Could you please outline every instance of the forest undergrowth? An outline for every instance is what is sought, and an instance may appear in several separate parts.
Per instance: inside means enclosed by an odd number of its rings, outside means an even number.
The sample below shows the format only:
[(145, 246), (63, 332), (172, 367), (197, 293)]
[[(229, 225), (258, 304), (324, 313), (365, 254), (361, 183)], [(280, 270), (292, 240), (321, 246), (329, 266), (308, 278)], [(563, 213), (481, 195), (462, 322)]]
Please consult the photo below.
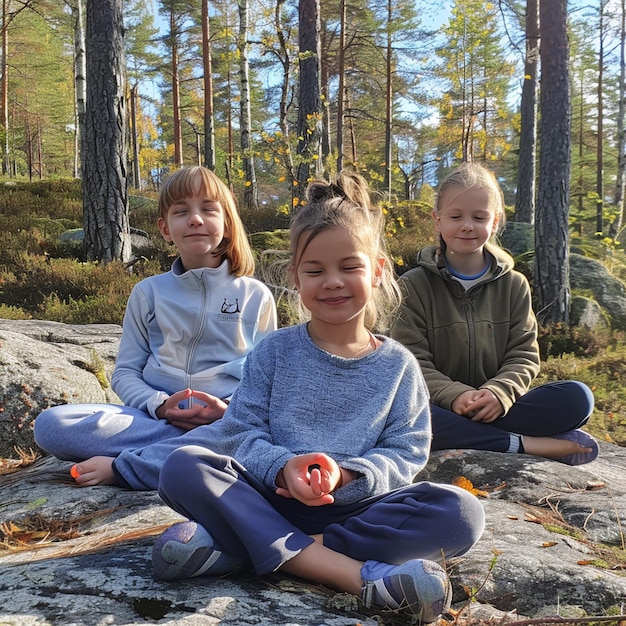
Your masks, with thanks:
[[(102, 323), (121, 323), (130, 290), (141, 278), (170, 269), (176, 251), (161, 238), (156, 227), (157, 211), (156, 194), (130, 195), (130, 222), (135, 232), (147, 233), (149, 240), (129, 266), (116, 262), (105, 265), (85, 261), (80, 240), (74, 239), (61, 240), (61, 235), (82, 228), (82, 206), (79, 180), (54, 180), (29, 183), (0, 184), (0, 319), (45, 319), (71, 324)], [(553, 380), (576, 379), (586, 383), (593, 390), (596, 401), (595, 413), (585, 429), (602, 440), (626, 447), (626, 330), (597, 330), (557, 325), (540, 329), (540, 345), (543, 361), (541, 373), (535, 384), (540, 384)], [(411, 268), (418, 248), (433, 241), (430, 198), (420, 201), (385, 205), (388, 243), (398, 274)], [(274, 261), (277, 253), (288, 248), (288, 217), (275, 207), (269, 206), (257, 211), (241, 211), (261, 268)], [(620, 246), (608, 250), (604, 242), (593, 236), (581, 240), (578, 227), (576, 248), (597, 259), (610, 258), (610, 269), (616, 277), (626, 280), (626, 256)], [(296, 318), (287, 298), (278, 297), (279, 319), (282, 325), (293, 323)], [(517, 265), (532, 281), (526, 258)]]

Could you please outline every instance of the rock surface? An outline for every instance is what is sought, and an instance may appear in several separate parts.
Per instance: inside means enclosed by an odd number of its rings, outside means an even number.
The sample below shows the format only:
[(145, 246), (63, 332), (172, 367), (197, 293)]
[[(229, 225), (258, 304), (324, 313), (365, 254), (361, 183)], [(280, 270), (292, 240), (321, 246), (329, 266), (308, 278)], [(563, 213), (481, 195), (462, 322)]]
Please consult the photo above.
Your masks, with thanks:
[[(272, 626), (368, 626), (414, 623), (408, 616), (379, 616), (364, 609), (356, 598), (275, 575), (261, 578), (251, 575), (168, 583), (152, 580), (149, 554), (155, 536), (179, 517), (152, 492), (131, 492), (112, 487), (78, 488), (68, 474), (70, 464), (46, 457), (29, 467), (16, 469), (14, 446), (33, 447), (31, 422), (42, 409), (61, 402), (120, 402), (102, 383), (102, 373), (110, 377), (122, 328), (107, 325), (69, 326), (52, 322), (0, 320), (0, 460), (0, 522), (0, 626), (137, 624), (200, 625), (257, 624)], [(453, 583), (455, 607), (472, 623), (481, 618), (490, 623), (510, 623), (521, 616), (576, 616), (626, 612), (626, 448), (601, 442), (601, 457), (586, 466), (572, 467), (527, 456), (471, 451), (436, 452), (418, 479), (449, 483), (464, 478), (479, 491), (488, 522), (482, 539), (467, 555), (446, 564)]]
[(0, 458), (16, 458), (15, 445), (27, 449), (34, 447), (32, 428), (34, 419), (44, 409), (57, 404), (88, 402), (93, 403), (104, 402), (121, 403), (108, 385), (117, 354), (121, 335), (121, 326), (105, 324), (76, 326), (42, 320), (0, 320)]
[[(0, 550), (0, 622), (3, 626), (133, 624), (161, 623), (170, 625), (259, 624), (274, 626), (412, 624), (412, 618), (392, 616), (381, 617), (362, 608), (356, 598), (274, 575), (260, 578), (251, 575), (218, 579), (202, 578), (173, 583), (152, 580), (149, 552), (155, 536), (168, 524), (181, 519), (152, 492), (131, 492), (112, 487), (78, 488), (68, 476), (70, 464), (46, 457), (32, 466), (1, 477), (0, 538), (14, 547)], [(462, 609), (471, 621), (481, 615), (493, 620), (556, 615), (605, 615), (608, 610), (624, 612), (626, 596), (626, 568), (623, 531), (626, 518), (626, 449), (602, 443), (600, 457), (592, 463), (576, 468), (527, 456), (470, 451), (436, 452), (419, 478), (449, 483), (463, 476), (481, 491), (487, 522), (483, 537), (467, 555), (446, 564), (453, 583), (455, 608)], [(65, 524), (56, 531), (65, 540), (53, 541), (42, 529), (52, 529), (54, 520)], [(25, 541), (20, 551), (12, 544), (18, 537)]]
[[(571, 311), (572, 323), (592, 327), (596, 325), (603, 327), (610, 321), (611, 327), (620, 330), (626, 329), (626, 284), (611, 274), (605, 263), (575, 252), (573, 248), (569, 255), (570, 271), (570, 286), (574, 295), (590, 294), (601, 310), (595, 313), (587, 306), (584, 311), (575, 308)], [(516, 222), (509, 222), (499, 238), (501, 244), (515, 257), (521, 256), (517, 264), (519, 269), (525, 264), (531, 263), (527, 269), (531, 274), (535, 247), (534, 241), (535, 225)], [(531, 251), (530, 262), (527, 254)]]

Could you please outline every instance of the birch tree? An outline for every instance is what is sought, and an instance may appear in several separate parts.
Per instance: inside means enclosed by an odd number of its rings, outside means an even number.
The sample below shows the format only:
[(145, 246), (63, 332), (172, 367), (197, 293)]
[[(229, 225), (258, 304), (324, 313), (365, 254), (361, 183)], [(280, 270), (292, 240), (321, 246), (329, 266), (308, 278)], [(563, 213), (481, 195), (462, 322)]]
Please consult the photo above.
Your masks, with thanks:
[(211, 35), (209, 15), (209, 0), (202, 0), (202, 48), (203, 70), (204, 100), (204, 162), (207, 167), (214, 171), (216, 167), (215, 146), (215, 129), (213, 103), (213, 77), (212, 64)]
[(616, 144), (617, 160), (616, 183), (613, 203), (616, 211), (616, 217), (609, 230), (609, 237), (616, 239), (626, 218), (624, 214), (625, 207), (624, 198), (624, 189), (626, 182), (626, 138), (625, 127), (626, 105), (626, 0), (621, 0), (620, 5), (619, 69), (618, 90), (618, 108), (616, 124), (617, 130)]
[(238, 0), (239, 18), (238, 45), (239, 57), (240, 95), (240, 124), (242, 159), (245, 183), (244, 194), (244, 205), (248, 208), (258, 209), (258, 189), (256, 177), (252, 139), (252, 126), (250, 96), (249, 69), (248, 18), (248, 0)]

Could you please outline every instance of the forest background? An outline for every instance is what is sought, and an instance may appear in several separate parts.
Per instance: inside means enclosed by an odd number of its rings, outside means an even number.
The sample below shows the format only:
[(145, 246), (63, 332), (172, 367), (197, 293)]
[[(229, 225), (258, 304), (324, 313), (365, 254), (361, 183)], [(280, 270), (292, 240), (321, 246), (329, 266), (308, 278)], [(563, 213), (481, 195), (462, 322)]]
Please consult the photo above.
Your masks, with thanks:
[[(556, 50), (541, 61), (564, 61), (553, 80), (539, 74), (539, 26), (527, 17), (540, 14), (537, 0), (486, 2), (455, 0), (435, 4), (426, 0), (374, 2), (311, 0), (165, 1), (127, 0), (2, 0), (2, 63), (0, 143), (3, 185), (0, 189), (0, 316), (6, 318), (43, 318), (72, 323), (120, 323), (128, 293), (137, 279), (169, 268), (173, 252), (156, 233), (156, 196), (162, 178), (181, 165), (206, 164), (228, 183), (236, 195), (262, 267), (264, 251), (285, 248), (285, 227), (302, 200), (306, 181), (313, 175), (331, 175), (343, 166), (358, 169), (379, 193), (387, 216), (387, 235), (398, 274), (412, 265), (417, 249), (433, 240), (430, 218), (437, 181), (462, 160), (480, 160), (495, 172), (504, 191), (509, 221), (526, 223), (561, 256), (554, 271), (533, 250), (515, 260), (537, 291), (544, 284), (566, 294), (559, 281), (572, 239), (578, 251), (604, 261), (618, 277), (626, 277), (622, 242), (624, 159), (624, 40), (625, 0), (552, 0), (540, 8), (544, 18), (563, 16), (563, 32), (544, 19), (544, 50)], [(123, 140), (118, 203), (135, 234), (153, 236), (138, 256), (114, 260), (91, 255), (81, 242), (60, 239), (61, 234), (89, 230), (89, 195), (85, 173), (84, 83), (98, 80), (81, 66), (87, 45), (101, 35), (103, 49), (114, 48), (118, 33), (123, 50), (112, 73), (123, 87), (117, 105)], [(540, 380), (574, 377), (589, 383), (596, 395), (595, 435), (626, 445), (626, 394), (621, 385), (626, 367), (626, 343), (621, 329), (592, 330), (568, 326), (566, 297), (555, 318), (547, 318), (541, 332), (542, 354), (547, 359)], [(566, 237), (554, 244), (539, 214), (542, 180), (541, 160), (557, 171), (558, 202), (547, 205), (547, 216)], [(565, 100), (545, 104), (540, 97), (565, 83)], [(106, 6), (118, 11), (122, 19), (107, 25), (97, 11)], [(566, 154), (551, 147), (547, 129), (566, 139)], [(551, 48), (559, 34), (565, 36), (566, 48)], [(310, 60), (317, 61), (314, 79), (307, 75)], [(291, 321), (289, 311), (280, 306), (283, 324)], [(528, 123), (528, 85), (534, 119)], [(94, 116), (107, 122), (105, 105)], [(98, 97), (116, 99), (101, 86)], [(530, 126), (533, 145), (523, 147)], [(543, 269), (548, 279), (538, 280), (537, 269)]]

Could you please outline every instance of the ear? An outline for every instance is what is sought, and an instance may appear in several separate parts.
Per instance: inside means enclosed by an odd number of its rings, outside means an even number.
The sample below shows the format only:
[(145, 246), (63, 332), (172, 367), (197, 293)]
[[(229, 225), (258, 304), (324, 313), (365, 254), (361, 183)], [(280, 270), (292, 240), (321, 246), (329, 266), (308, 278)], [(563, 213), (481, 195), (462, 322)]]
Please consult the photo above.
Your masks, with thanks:
[(385, 260), (383, 257), (379, 257), (375, 263), (373, 269), (373, 287), (379, 287), (381, 283), (383, 271), (385, 264)]
[(440, 223), (440, 217), (434, 209), (431, 214), (431, 215), (433, 219), (436, 232), (440, 232), (439, 221)]
[(499, 222), (499, 218), (496, 214), (496, 216), (494, 219), (494, 220), (491, 231), (491, 236), (494, 236), (498, 231)]
[(163, 217), (159, 217), (157, 221), (157, 225), (161, 234), (166, 242), (171, 243), (172, 239), (168, 226), (167, 221)]
[(293, 265), (289, 265), (288, 270), (288, 275), (291, 280), (295, 286), (296, 292), (300, 287), (298, 275), (296, 269)]

